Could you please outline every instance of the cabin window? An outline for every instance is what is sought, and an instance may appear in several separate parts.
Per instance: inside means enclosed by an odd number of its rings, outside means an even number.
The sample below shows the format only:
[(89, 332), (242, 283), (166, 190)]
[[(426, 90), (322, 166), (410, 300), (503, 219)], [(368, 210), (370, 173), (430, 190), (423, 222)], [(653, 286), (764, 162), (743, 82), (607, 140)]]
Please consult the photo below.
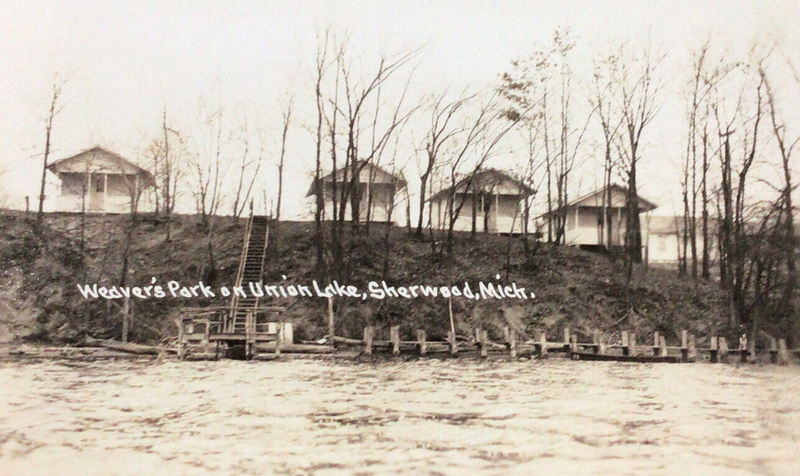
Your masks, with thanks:
[(576, 216), (574, 212), (575, 211), (569, 210), (566, 213), (566, 229), (570, 230), (576, 227)]

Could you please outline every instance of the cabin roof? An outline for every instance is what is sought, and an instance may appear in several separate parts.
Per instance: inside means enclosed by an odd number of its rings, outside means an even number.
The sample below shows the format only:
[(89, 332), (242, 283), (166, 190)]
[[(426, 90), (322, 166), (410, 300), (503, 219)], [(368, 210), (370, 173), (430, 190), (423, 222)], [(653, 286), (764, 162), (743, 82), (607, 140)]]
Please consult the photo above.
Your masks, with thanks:
[(676, 234), (684, 228), (683, 217), (679, 216), (651, 216), (646, 220), (648, 232), (652, 234)]
[[(505, 195), (513, 195), (528, 196), (534, 194), (535, 190), (529, 187), (520, 181), (514, 178), (504, 171), (492, 168), (488, 168), (480, 171), (473, 176), (473, 181), (482, 189), (492, 184), (492, 186), (504, 183), (509, 184), (516, 189), (514, 193), (501, 193)], [(438, 200), (447, 194), (452, 187), (448, 187), (441, 190), (429, 198), (429, 201), (433, 201)], [(456, 190), (465, 188), (470, 177), (465, 177), (458, 182), (455, 186)]]
[[(607, 189), (611, 189), (613, 194), (621, 194), (623, 198), (627, 194), (628, 188), (615, 183), (611, 183), (610, 185), (602, 187), (572, 200), (564, 207), (570, 209), (576, 207), (603, 207), (603, 195)], [(650, 211), (658, 207), (658, 205), (651, 201), (646, 199), (638, 195), (640, 213)], [(612, 204), (611, 208), (625, 208), (625, 206), (614, 206), (614, 195), (612, 195)], [(539, 216), (542, 217), (547, 216), (548, 212)], [(557, 213), (558, 210), (554, 210), (550, 213)]]
[[(627, 187), (625, 187), (616, 183), (612, 183), (607, 186), (602, 187), (594, 191), (581, 196), (571, 201), (567, 206), (592, 206), (596, 203), (598, 198), (600, 199), (598, 206), (602, 206), (602, 195), (608, 188), (612, 188), (612, 193), (616, 191), (626, 195), (628, 191)], [(644, 198), (638, 194), (639, 206), (642, 211), (649, 211), (658, 207), (658, 205), (651, 201)]]
[(119, 167), (118, 173), (135, 173), (143, 176), (146, 183), (152, 184), (154, 181), (153, 175), (147, 170), (128, 160), (116, 153), (99, 146), (95, 146), (74, 155), (57, 160), (49, 164), (47, 168), (54, 173), (67, 172), (82, 173), (83, 171), (70, 167), (76, 163), (91, 159), (93, 160), (99, 156), (117, 163)]
[[(360, 160), (356, 162), (356, 167), (360, 168), (362, 174), (366, 171), (372, 174), (372, 184), (379, 184), (384, 183), (389, 184), (395, 184), (400, 190), (408, 186), (402, 173), (394, 174), (389, 172), (378, 165), (364, 160)], [(319, 179), (322, 183), (333, 182), (334, 172), (330, 172)], [(337, 182), (344, 179), (344, 165), (335, 171)], [(312, 178), (312, 182), (306, 195), (306, 197), (315, 195), (315, 182)], [(368, 182), (359, 182), (363, 184)]]

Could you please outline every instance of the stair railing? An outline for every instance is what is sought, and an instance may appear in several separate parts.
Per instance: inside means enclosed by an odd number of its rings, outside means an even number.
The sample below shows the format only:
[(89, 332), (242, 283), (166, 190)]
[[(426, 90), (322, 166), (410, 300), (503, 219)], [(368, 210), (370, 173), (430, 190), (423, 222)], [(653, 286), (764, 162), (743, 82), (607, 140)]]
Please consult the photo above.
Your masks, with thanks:
[[(249, 247), (250, 238), (252, 230), (253, 219), (252, 206), (251, 208), (251, 214), (246, 224), (242, 251), (236, 277), (235, 286), (241, 286)], [(238, 295), (235, 291), (232, 293), (229, 317), (227, 329), (228, 332), (233, 332), (236, 318), (236, 311), (238, 304)]]
[[(264, 275), (263, 274), (265, 261), (266, 253), (269, 243), (269, 230), (270, 228), (269, 221), (267, 221), (265, 234), (265, 238), (264, 245), (261, 256), (259, 270), (260, 275)], [(254, 307), (258, 307), (260, 301), (260, 297), (256, 296), (255, 299)], [(264, 279), (260, 276), (260, 281)]]

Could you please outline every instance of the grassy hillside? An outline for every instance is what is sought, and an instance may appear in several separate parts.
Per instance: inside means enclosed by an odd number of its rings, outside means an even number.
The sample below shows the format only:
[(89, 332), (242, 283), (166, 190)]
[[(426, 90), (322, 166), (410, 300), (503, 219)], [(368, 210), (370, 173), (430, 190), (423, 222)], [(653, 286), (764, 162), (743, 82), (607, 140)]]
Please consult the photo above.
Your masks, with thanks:
[[(491, 281), (498, 273), (504, 281), (514, 281), (537, 294), (535, 301), (453, 300), (457, 327), (466, 334), (474, 325), (482, 325), (498, 338), (506, 324), (529, 336), (537, 326), (556, 332), (565, 326), (589, 334), (594, 327), (612, 334), (624, 329), (636, 329), (642, 337), (656, 329), (671, 336), (684, 327), (701, 336), (722, 330), (721, 299), (714, 283), (695, 285), (677, 279), (673, 271), (637, 269), (632, 288), (625, 287), (620, 265), (603, 256), (566, 247), (542, 245), (533, 257), (525, 257), (520, 240), (500, 236), (459, 234), (455, 247), (454, 279), (458, 282)], [(80, 219), (74, 215), (48, 215), (42, 236), (33, 233), (30, 223), (20, 216), (0, 216), (0, 317), (18, 338), (54, 341), (78, 341), (84, 336), (119, 337), (120, 327), (117, 304), (83, 299), (76, 288), (78, 283), (118, 284), (126, 235), (126, 216), (93, 216), (88, 218), (83, 252), (80, 244)], [(226, 217), (217, 219), (210, 245), (197, 218), (184, 216), (171, 225), (172, 241), (166, 242), (166, 224), (145, 218), (135, 229), (130, 252), (129, 285), (147, 285), (154, 276), (160, 284), (174, 279), (191, 285), (199, 279), (213, 286), (234, 284), (245, 224)], [(386, 279), (391, 285), (445, 284), (445, 260), (426, 242), (415, 241), (401, 228), (391, 229), (388, 241), (384, 241), (385, 227), (375, 227), (348, 247), (349, 283), (365, 288), (368, 281)], [(381, 300), (337, 300), (337, 334), (356, 337), (367, 322), (379, 327), (400, 324), (402, 333), (410, 337), (416, 328), (425, 328), (432, 339), (444, 335), (449, 325), (447, 300), (431, 298), (411, 299), (396, 298)], [(313, 223), (282, 222), (272, 225), (266, 283), (279, 283), (285, 274), (290, 282), (310, 282), (314, 277)], [(156, 341), (174, 334), (172, 319), (182, 305), (227, 304), (227, 299), (208, 300), (168, 298), (161, 300), (136, 301), (132, 337), (139, 341)], [(326, 332), (325, 300), (303, 297), (286, 312), (300, 338), (319, 338)], [(275, 305), (289, 305), (288, 299), (275, 299)]]

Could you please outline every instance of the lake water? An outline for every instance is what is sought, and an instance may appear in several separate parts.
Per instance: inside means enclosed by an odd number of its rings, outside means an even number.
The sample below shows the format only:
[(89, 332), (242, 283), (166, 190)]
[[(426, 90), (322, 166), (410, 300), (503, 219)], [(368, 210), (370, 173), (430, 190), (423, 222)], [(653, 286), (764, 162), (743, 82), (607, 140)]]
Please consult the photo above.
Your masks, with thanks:
[(221, 361), (213, 362), (143, 361), (70, 362), (60, 361), (0, 363), (0, 475), (213, 474), (585, 474), (800, 474), (800, 367), (650, 364), (553, 360), (516, 362), (433, 359), (403, 362), (364, 363), (312, 360), (268, 362)]

